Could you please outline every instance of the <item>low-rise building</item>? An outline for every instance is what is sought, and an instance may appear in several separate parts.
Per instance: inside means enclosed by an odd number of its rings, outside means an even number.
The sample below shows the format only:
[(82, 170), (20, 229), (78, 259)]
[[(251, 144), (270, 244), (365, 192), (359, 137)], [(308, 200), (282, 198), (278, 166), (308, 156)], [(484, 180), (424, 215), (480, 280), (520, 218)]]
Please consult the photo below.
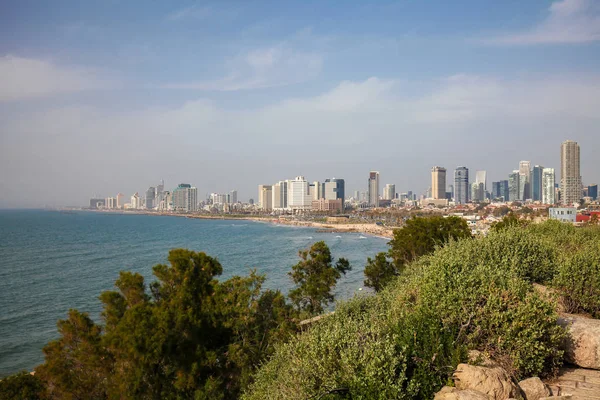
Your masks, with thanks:
[(573, 207), (557, 207), (553, 208), (549, 208), (549, 218), (565, 222), (575, 223), (577, 216), (577, 209)]
[(328, 212), (333, 211), (338, 212), (342, 212), (343, 208), (343, 200), (341, 199), (327, 200), (329, 199), (321, 199), (317, 200), (312, 200), (312, 211), (323, 211)]

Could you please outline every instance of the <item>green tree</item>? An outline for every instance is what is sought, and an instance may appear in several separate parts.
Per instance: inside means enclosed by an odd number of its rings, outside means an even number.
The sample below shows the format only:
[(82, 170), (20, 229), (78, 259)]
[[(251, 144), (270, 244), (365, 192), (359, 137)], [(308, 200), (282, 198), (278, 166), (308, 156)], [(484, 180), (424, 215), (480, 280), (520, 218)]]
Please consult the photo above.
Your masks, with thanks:
[(51, 397), (58, 399), (101, 399), (106, 398), (106, 386), (110, 374), (112, 362), (111, 356), (102, 345), (101, 327), (93, 322), (87, 314), (71, 309), (66, 320), (60, 320), (57, 325), (61, 337), (45, 346), (43, 350), (45, 355), (46, 362), (36, 369), (36, 376), (43, 380), (51, 390)]
[(365, 270), (365, 285), (379, 291), (396, 276), (400, 275), (404, 270), (406, 265), (419, 257), (433, 252), (437, 246), (443, 246), (451, 240), (456, 240), (471, 237), (471, 233), (466, 221), (461, 218), (436, 216), (432, 217), (415, 217), (407, 220), (403, 228), (395, 230), (393, 239), (388, 243), (390, 247), (389, 252), (378, 254), (374, 260), (369, 258)]
[(37, 369), (38, 375), (49, 386), (51, 399), (174, 399), (178, 398), (219, 399), (237, 398), (240, 392), (251, 382), (254, 369), (273, 352), (274, 343), (284, 340), (297, 330), (297, 316), (280, 291), (261, 290), (265, 278), (253, 271), (246, 277), (234, 277), (221, 283), (215, 278), (223, 271), (220, 262), (205, 254), (182, 249), (170, 250), (167, 265), (157, 265), (152, 269), (157, 280), (148, 289), (142, 276), (136, 273), (121, 272), (115, 284), (117, 290), (103, 292), (100, 298), (104, 306), (102, 314), (104, 326), (95, 324), (86, 314), (71, 309), (68, 319), (58, 324), (61, 337), (45, 347), (46, 362)]
[(325, 307), (333, 301), (334, 297), (332, 291), (341, 275), (352, 269), (347, 259), (341, 258), (334, 265), (330, 250), (324, 241), (314, 243), (310, 249), (298, 251), (301, 259), (299, 263), (293, 266), (289, 275), (296, 286), (296, 288), (290, 291), (289, 298), (299, 311), (310, 316), (316, 315), (322, 313)]
[(506, 206), (502, 206), (500, 207), (496, 207), (493, 212), (493, 216), (496, 217), (503, 217), (511, 212), (510, 208)]
[(367, 261), (364, 272), (366, 278), (364, 282), (365, 286), (373, 288), (376, 291), (380, 291), (384, 287), (395, 277), (397, 272), (393, 263), (388, 258), (386, 252), (379, 252), (374, 259), (368, 258)]
[(495, 222), (491, 225), (491, 230), (497, 232), (498, 232), (511, 227), (524, 227), (528, 224), (526, 220), (519, 218), (515, 213), (511, 212), (505, 216), (501, 221)]
[(0, 380), (0, 399), (11, 400), (43, 400), (48, 399), (47, 391), (45, 383), (37, 375), (32, 375), (26, 370)]

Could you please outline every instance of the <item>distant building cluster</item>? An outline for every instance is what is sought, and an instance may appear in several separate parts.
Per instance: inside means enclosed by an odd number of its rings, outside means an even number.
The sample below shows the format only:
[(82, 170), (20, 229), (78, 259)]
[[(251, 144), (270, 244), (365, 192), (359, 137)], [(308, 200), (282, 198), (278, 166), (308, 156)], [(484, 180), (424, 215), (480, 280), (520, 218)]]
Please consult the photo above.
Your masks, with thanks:
[(438, 166), (432, 167), (431, 190), (425, 195), (425, 200), (428, 204), (443, 205), (440, 200), (445, 199), (456, 204), (477, 203), (489, 201), (496, 202), (536, 202), (542, 204), (553, 205), (559, 203), (563, 205), (575, 205), (586, 199), (597, 200), (597, 185), (591, 185), (586, 188), (583, 187), (580, 171), (580, 148), (577, 142), (568, 140), (561, 144), (561, 176), (560, 183), (556, 183), (555, 169), (537, 165), (532, 166), (530, 161), (521, 161), (518, 168), (512, 171), (505, 180), (492, 182), (490, 192), (487, 185), (487, 174), (485, 170), (476, 170), (474, 182), (470, 183), (468, 167), (458, 166), (454, 171), (454, 185), (448, 186), (448, 191), (444, 190), (446, 183), (446, 169)]
[(112, 210), (152, 210), (162, 212), (206, 212), (213, 213), (252, 212), (276, 214), (322, 212), (330, 214), (341, 213), (348, 209), (363, 209), (393, 207), (433, 207), (437, 208), (454, 207), (458, 208), (469, 203), (507, 203), (536, 204), (550, 206), (559, 204), (570, 211), (559, 209), (551, 215), (557, 219), (572, 218), (571, 208), (583, 202), (590, 202), (598, 200), (598, 184), (583, 186), (580, 168), (580, 147), (577, 142), (567, 140), (560, 145), (560, 181), (556, 177), (555, 169), (523, 161), (503, 180), (495, 181), (489, 186), (486, 170), (476, 170), (473, 175), (466, 166), (458, 166), (450, 173), (442, 166), (431, 167), (431, 184), (426, 192), (419, 197), (411, 191), (398, 192), (396, 184), (386, 183), (380, 192), (380, 171), (369, 171), (365, 191), (355, 190), (351, 196), (346, 196), (345, 179), (334, 178), (311, 182), (300, 175), (292, 179), (282, 180), (275, 183), (258, 185), (258, 194), (256, 205), (252, 198), (246, 203), (239, 202), (237, 189), (226, 193), (210, 193), (202, 200), (198, 198), (198, 188), (183, 182), (170, 191), (164, 189), (164, 180), (159, 185), (150, 187), (141, 196), (137, 191), (127, 199), (122, 193), (106, 198), (96, 196), (90, 199), (89, 208)]
[(290, 212), (294, 213), (312, 211), (333, 211), (340, 212), (344, 209), (345, 191), (345, 180), (335, 178), (327, 179), (323, 182), (316, 181), (312, 182), (307, 181), (304, 176), (298, 176), (293, 179), (285, 180), (280, 181), (271, 185), (263, 184), (258, 186), (258, 208), (264, 212)]

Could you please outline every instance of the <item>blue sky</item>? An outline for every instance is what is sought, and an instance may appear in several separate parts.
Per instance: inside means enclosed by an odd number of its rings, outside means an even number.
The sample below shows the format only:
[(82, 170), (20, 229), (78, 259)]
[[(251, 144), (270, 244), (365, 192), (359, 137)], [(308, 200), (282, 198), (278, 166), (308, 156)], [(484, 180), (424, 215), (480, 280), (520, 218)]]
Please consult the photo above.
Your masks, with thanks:
[(182, 181), (197, 185), (201, 194), (239, 189), (241, 199), (256, 197), (256, 185), (303, 175), (312, 181), (334, 176), (346, 178), (349, 191), (365, 190), (368, 170), (380, 170), (383, 183), (395, 183), (398, 190), (423, 192), (429, 185), (431, 166), (438, 164), (452, 170), (458, 165), (487, 170), (490, 181), (504, 179), (523, 160), (559, 169), (559, 146), (567, 138), (582, 144), (582, 175), (586, 184), (600, 180), (597, 152), (600, 141), (600, 0), (523, 1), (456, 1), (298, 2), (143, 2), (13, 1), (0, 4), (0, 171), (0, 207), (82, 204), (95, 193), (105, 196), (142, 191), (164, 178), (169, 188)]

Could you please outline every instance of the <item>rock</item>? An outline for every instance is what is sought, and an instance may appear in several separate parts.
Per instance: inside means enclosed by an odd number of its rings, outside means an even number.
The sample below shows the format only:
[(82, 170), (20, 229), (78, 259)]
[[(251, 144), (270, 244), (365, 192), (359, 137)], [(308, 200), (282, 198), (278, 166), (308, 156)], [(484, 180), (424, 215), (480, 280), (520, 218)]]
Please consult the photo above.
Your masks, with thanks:
[(471, 389), (461, 390), (454, 387), (445, 386), (435, 395), (434, 400), (489, 400), (492, 398), (487, 395), (477, 391)]
[(548, 387), (537, 377), (532, 377), (519, 382), (519, 386), (524, 394), (526, 400), (538, 400), (542, 398), (549, 397), (553, 394)]
[(454, 374), (455, 383), (457, 389), (462, 390), (470, 389), (478, 391), (487, 395), (492, 399), (499, 400), (504, 400), (510, 398), (516, 398), (520, 397), (520, 390), (518, 386), (514, 384), (508, 373), (502, 367), (492, 367), (474, 366), (466, 364), (459, 364)]
[(600, 370), (600, 320), (569, 314), (561, 314), (558, 323), (562, 326), (567, 327), (568, 331), (564, 344), (565, 356), (565, 360), (580, 367), (585, 368)]

